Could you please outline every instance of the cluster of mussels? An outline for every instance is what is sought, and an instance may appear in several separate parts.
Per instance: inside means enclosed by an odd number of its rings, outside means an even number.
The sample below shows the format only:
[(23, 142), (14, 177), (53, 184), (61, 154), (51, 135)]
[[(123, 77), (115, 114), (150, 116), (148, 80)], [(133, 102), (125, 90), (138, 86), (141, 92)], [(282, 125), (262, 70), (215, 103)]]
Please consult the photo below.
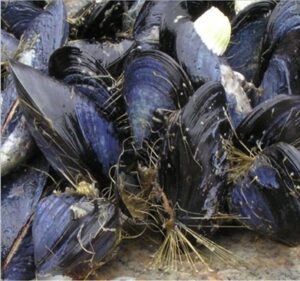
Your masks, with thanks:
[(194, 258), (208, 264), (200, 249), (206, 248), (228, 263), (237, 264), (229, 251), (215, 244), (210, 238), (217, 230), (229, 224), (242, 225), (260, 234), (290, 245), (300, 244), (300, 1), (259, 0), (236, 13), (234, 1), (147, 1), (143, 0), (117, 1), (108, 0), (94, 1), (51, 0), (47, 1), (1, 1), (1, 37), (2, 69), (1, 116), (2, 222), (2, 278), (7, 279), (33, 279), (35, 275), (64, 274), (78, 279), (86, 277), (116, 254), (120, 242), (131, 234), (124, 229), (129, 225), (160, 233), (162, 242), (153, 260), (154, 266), (175, 269), (185, 258), (189, 266), (194, 267)]

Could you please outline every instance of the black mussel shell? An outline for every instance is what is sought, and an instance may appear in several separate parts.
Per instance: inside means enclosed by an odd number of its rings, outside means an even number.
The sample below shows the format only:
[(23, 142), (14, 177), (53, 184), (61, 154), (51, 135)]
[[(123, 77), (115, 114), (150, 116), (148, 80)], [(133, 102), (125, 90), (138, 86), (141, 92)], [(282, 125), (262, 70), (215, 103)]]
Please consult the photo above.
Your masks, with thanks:
[(300, 6), (298, 1), (280, 1), (276, 6), (273, 11), (269, 19), (266, 34), (266, 47), (270, 49), (274, 48), (276, 45), (289, 31), (300, 28)]
[(68, 24), (66, 21), (66, 13), (63, 0), (57, 0), (51, 2), (42, 13), (39, 14), (30, 24), (22, 36), (22, 43), (21, 50), (23, 50), (18, 57), (18, 60), (23, 63), (31, 66), (37, 69), (47, 72), (49, 58), (53, 51), (63, 45), (66, 41), (68, 37)]
[(300, 152), (294, 147), (285, 143), (278, 143), (263, 150), (256, 158), (250, 168), (245, 174), (244, 177), (231, 187), (229, 203), (232, 212), (239, 215), (242, 223), (257, 232), (290, 245), (298, 245), (300, 242), (300, 226), (299, 222), (300, 210)]
[(149, 139), (151, 132), (154, 112), (159, 109), (167, 111), (174, 110), (183, 106), (186, 102), (188, 97), (192, 95), (193, 90), (189, 80), (184, 72), (178, 64), (170, 57), (166, 54), (162, 52), (154, 50), (144, 51), (136, 49), (127, 60), (124, 71), (124, 79), (123, 94), (126, 100), (127, 106), (127, 111), (132, 131), (133, 140), (137, 147), (141, 147), (144, 139)]
[[(68, 32), (65, 32), (68, 26), (65, 22), (65, 14), (63, 0), (58, 0), (48, 5), (46, 10), (33, 19), (28, 28), (23, 35), (21, 40), (22, 44), (19, 47), (20, 53), (18, 56), (18, 60), (39, 70), (46, 71), (48, 67), (48, 61), (51, 54), (55, 49), (60, 47), (68, 36)], [(7, 83), (9, 94), (9, 98), (6, 94), (5, 103), (10, 100), (8, 103), (10, 108), (12, 103), (16, 100), (17, 94), (12, 81), (12, 77), (8, 76)], [(8, 111), (4, 110), (7, 113), (4, 115), (2, 110), (1, 120), (5, 120)], [(4, 33), (0, 41), (6, 42), (4, 38), (7, 37)], [(24, 3), (18, 1), (16, 3)], [(46, 23), (50, 22), (50, 24)]]
[(135, 21), (133, 29), (134, 37), (138, 45), (145, 49), (159, 49), (159, 40), (160, 32), (159, 32), (161, 21), (164, 11), (165, 7), (168, 5), (168, 1), (145, 1), (145, 2), (140, 11)]
[(43, 12), (43, 10), (34, 5), (34, 1), (1, 1), (1, 21), (4, 27), (5, 27), (19, 39), (24, 32), (29, 26), (33, 19)]
[(261, 57), (265, 32), (270, 14), (276, 4), (273, 0), (269, 0), (265, 1), (260, 1), (250, 5), (240, 12), (233, 19), (231, 23), (232, 27), (232, 33), (230, 43), (225, 53), (228, 62), (233, 69), (243, 74), (248, 82), (252, 82), (257, 86), (260, 84), (259, 73), (261, 63)]
[(177, 63), (169, 56), (159, 51), (154, 50), (142, 51), (137, 48), (128, 59), (125, 66), (123, 94), (127, 104), (127, 111), (130, 127), (131, 125), (131, 137), (123, 142), (125, 148), (120, 157), (116, 171), (117, 193), (122, 200), (120, 200), (122, 211), (128, 215), (138, 219), (145, 219), (148, 207), (147, 202), (152, 188), (152, 184), (157, 181), (157, 168), (154, 167), (158, 160), (160, 141), (163, 136), (167, 115), (184, 105), (193, 92), (190, 82), (186, 75)]
[[(126, 10), (127, 4), (125, 1), (120, 1), (106, 0), (104, 1), (91, 3), (85, 12), (84, 11), (83, 21), (78, 27), (76, 37), (84, 39), (100, 39), (104, 37), (114, 38), (116, 37), (116, 33), (122, 31), (122, 27), (123, 13)], [(82, 16), (82, 11), (80, 11), (78, 16)]]
[[(224, 198), (226, 190), (224, 165), (225, 161), (225, 152), (222, 146), (222, 138), (228, 138), (230, 133), (228, 120), (225, 115), (226, 105), (226, 96), (223, 88), (221, 84), (213, 82), (208, 82), (198, 89), (185, 106), (180, 111), (169, 118), (169, 124), (167, 132), (163, 141), (159, 171), (161, 186), (167, 197), (171, 201), (176, 214), (177, 220), (190, 227), (194, 227), (206, 233), (214, 230), (213, 226), (214, 217), (220, 212), (224, 211)], [(198, 219), (193, 218), (194, 214)]]
[(263, 79), (261, 84), (262, 92), (261, 96), (256, 96), (254, 99), (257, 105), (261, 102), (272, 98), (277, 95), (281, 94), (296, 95), (300, 95), (300, 29), (296, 29), (289, 32), (280, 40), (268, 63), (268, 67), (264, 73)]
[(51, 56), (49, 60), (49, 74), (60, 80), (61, 80), (70, 85), (74, 85), (82, 92), (97, 103), (98, 106), (103, 107), (106, 101), (111, 98), (111, 95), (107, 88), (112, 86), (113, 82), (109, 74), (102, 66), (100, 62), (86, 52), (76, 47), (65, 46), (56, 50)]
[(65, 46), (55, 51), (50, 58), (49, 63), (49, 73), (58, 79), (62, 80), (69, 85), (73, 85), (84, 95), (93, 101), (101, 111), (106, 118), (114, 123), (114, 125), (120, 134), (129, 135), (123, 130), (124, 124), (115, 121), (125, 113), (125, 104), (123, 99), (114, 79), (106, 69), (102, 66), (102, 62), (93, 56), (93, 53), (88, 52), (89, 50), (84, 49), (82, 50), (76, 47)]
[(112, 123), (105, 119), (101, 112), (91, 100), (86, 97), (74, 88), (70, 87), (39, 72), (34, 69), (18, 63), (11, 63), (11, 65), (21, 104), (22, 109), (27, 120), (30, 131), (39, 147), (51, 165), (73, 183), (77, 182), (79, 173), (85, 179), (89, 181), (91, 175), (98, 180), (99, 184), (105, 186), (109, 183), (108, 174), (110, 167), (116, 163), (120, 152), (120, 145), (114, 129)]
[(237, 140), (238, 146), (241, 140), (248, 148), (263, 148), (278, 142), (285, 142), (290, 144), (299, 145), (300, 137), (300, 97), (298, 96), (279, 95), (270, 100), (266, 101), (254, 108), (252, 112), (242, 121), (236, 130), (239, 140)]
[(135, 41), (130, 39), (121, 39), (117, 41), (105, 41), (101, 42), (84, 40), (77, 40), (69, 41), (68, 44), (70, 46), (76, 47), (83, 51), (83, 52), (87, 53), (95, 59), (100, 61), (102, 66), (109, 71), (112, 75), (116, 77), (120, 75), (122, 71), (124, 61), (127, 56), (130, 52), (135, 46)]
[(33, 214), (40, 200), (46, 191), (46, 185), (48, 166), (44, 158), (38, 157), (27, 163), (28, 167), (22, 168), (7, 176), (2, 178), (1, 197), (1, 202), (2, 208), (1, 215), (1, 248), (2, 270), (2, 276), (4, 279), (17, 280), (26, 280), (35, 278), (35, 269), (33, 259), (33, 252), (31, 226)]
[(117, 207), (105, 199), (99, 198), (91, 199), (75, 193), (64, 193), (62, 194), (53, 194), (43, 200), (39, 205), (35, 214), (33, 222), (33, 228), (34, 258), (38, 274), (43, 275), (47, 273), (68, 275), (78, 279), (84, 278), (89, 274), (111, 258), (117, 246), (120, 239), (120, 228), (119, 213)]
[(164, 13), (161, 20), (160, 31), (160, 37), (159, 35), (160, 45), (161, 49), (176, 59), (181, 63), (177, 54), (176, 43), (177, 37), (182, 36), (178, 34), (178, 30), (180, 25), (185, 23), (191, 21), (191, 17), (187, 11), (185, 3), (181, 1), (182, 2), (171, 1), (167, 7), (169, 11), (168, 13)]

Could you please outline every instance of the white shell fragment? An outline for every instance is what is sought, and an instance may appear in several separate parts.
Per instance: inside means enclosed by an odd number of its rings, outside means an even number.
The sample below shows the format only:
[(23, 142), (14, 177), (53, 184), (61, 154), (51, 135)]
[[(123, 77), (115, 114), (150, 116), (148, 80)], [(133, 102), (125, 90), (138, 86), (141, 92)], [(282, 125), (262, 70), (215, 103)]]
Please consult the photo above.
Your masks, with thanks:
[(206, 45), (209, 49), (217, 55), (222, 55), (225, 51), (230, 41), (231, 31), (231, 25), (229, 20), (220, 10), (215, 7), (212, 7), (204, 13), (194, 22), (194, 26), (196, 31), (202, 40)]

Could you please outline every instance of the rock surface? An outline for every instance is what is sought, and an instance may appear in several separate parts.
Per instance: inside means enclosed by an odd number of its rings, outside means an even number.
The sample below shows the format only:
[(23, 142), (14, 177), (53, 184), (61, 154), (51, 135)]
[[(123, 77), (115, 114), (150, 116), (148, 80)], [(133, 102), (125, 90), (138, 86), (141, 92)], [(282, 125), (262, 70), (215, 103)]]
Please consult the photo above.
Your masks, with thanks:
[(203, 265), (197, 263), (198, 273), (187, 268), (177, 272), (172, 271), (168, 272), (156, 269), (151, 269), (150, 264), (154, 253), (157, 246), (146, 237), (141, 237), (138, 239), (125, 241), (121, 244), (119, 252), (114, 260), (100, 268), (90, 279), (104, 280), (111, 279), (126, 281), (137, 280), (191, 280), (195, 279), (210, 280), (284, 280), (299, 280), (300, 276), (300, 246), (292, 248), (270, 240), (257, 236), (251, 232), (246, 230), (227, 230), (220, 232), (213, 240), (235, 254), (234, 255), (245, 262), (248, 268), (237, 269), (225, 264), (213, 257), (210, 264), (214, 271), (210, 271)]

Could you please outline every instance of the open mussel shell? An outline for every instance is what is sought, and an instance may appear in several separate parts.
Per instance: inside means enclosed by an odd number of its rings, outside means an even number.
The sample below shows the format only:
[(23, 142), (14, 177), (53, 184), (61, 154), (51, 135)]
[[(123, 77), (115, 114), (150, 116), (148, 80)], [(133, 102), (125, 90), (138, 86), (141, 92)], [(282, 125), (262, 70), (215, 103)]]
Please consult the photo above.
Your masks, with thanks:
[(24, 32), (28, 27), (34, 18), (36, 18), (43, 10), (34, 5), (34, 1), (1, 1), (1, 21), (4, 27), (5, 27), (19, 39)]
[(254, 98), (256, 105), (266, 100), (270, 99), (279, 94), (298, 95), (300, 94), (300, 83), (299, 79), (300, 75), (300, 29), (296, 29), (289, 32), (279, 41), (276, 48), (273, 53), (269, 62), (266, 70), (264, 74), (262, 82), (260, 86), (262, 89), (262, 94)]
[(150, 51), (144, 51), (137, 49), (131, 54), (126, 63), (124, 73), (124, 79), (123, 94), (126, 100), (128, 117), (131, 126), (134, 142), (139, 148), (142, 144), (144, 139), (148, 139), (151, 133), (151, 129), (153, 124), (153, 115), (155, 111), (159, 109), (166, 112), (172, 110), (182, 107), (193, 93), (193, 89), (187, 76), (178, 64), (170, 57), (166, 54), (162, 52), (154, 50)]
[(257, 232), (290, 245), (298, 245), (300, 242), (300, 227), (299, 223), (300, 209), (300, 193), (299, 189), (300, 183), (300, 152), (294, 147), (285, 143), (278, 143), (265, 149), (255, 159), (249, 169), (239, 181), (231, 187), (229, 203), (232, 212), (239, 215), (242, 223), (251, 229)]
[(237, 14), (233, 19), (231, 23), (232, 27), (232, 33), (230, 43), (225, 53), (228, 62), (233, 69), (234, 70), (239, 72), (244, 75), (247, 81), (252, 82), (257, 86), (260, 84), (259, 73), (261, 63), (261, 55), (263, 51), (263, 42), (268, 21), (271, 12), (277, 3), (272, 0), (267, 1), (261, 1), (253, 3)]
[(68, 42), (68, 46), (76, 47), (88, 54), (97, 60), (99, 60), (104, 68), (115, 77), (121, 74), (123, 68), (123, 64), (125, 59), (130, 52), (135, 46), (135, 41), (130, 39), (121, 39), (114, 41), (105, 41), (101, 42), (84, 40), (74, 40)]
[(208, 82), (198, 89), (182, 109), (169, 118), (169, 124), (167, 132), (163, 141), (159, 170), (160, 184), (168, 199), (171, 201), (175, 211), (177, 219), (189, 227), (193, 227), (206, 233), (215, 230), (212, 226), (216, 213), (224, 211), (224, 197), (226, 190), (224, 175), (225, 152), (222, 146), (222, 138), (228, 138), (230, 133), (228, 120), (225, 115), (226, 105), (226, 98), (224, 90), (221, 84), (213, 82)]
[(105, 199), (99, 198), (92, 199), (75, 193), (53, 194), (46, 198), (40, 203), (34, 216), (33, 227), (34, 259), (38, 274), (43, 275), (47, 273), (68, 275), (78, 279), (84, 278), (112, 257), (120, 240), (120, 229), (119, 212), (116, 206)]
[(116, 163), (119, 155), (120, 149), (119, 141), (111, 122), (105, 119), (101, 112), (92, 101), (75, 89), (49, 77), (31, 68), (21, 64), (12, 62), (11, 66), (17, 88), (21, 106), (27, 121), (29, 129), (41, 151), (54, 168), (61, 173), (69, 180), (73, 183), (77, 182), (79, 173), (85, 179), (90, 179), (91, 174), (103, 186), (109, 183), (108, 174), (110, 167)]
[(237, 135), (238, 137), (237, 144), (239, 147), (241, 142), (249, 148), (258, 148), (260, 149), (278, 142), (285, 142), (299, 146), (300, 132), (300, 97), (298, 96), (279, 95), (270, 100), (266, 101), (255, 107), (251, 113), (244, 119), (236, 130)]
[(2, 178), (1, 197), (2, 212), (1, 227), (1, 240), (2, 278), (9, 280), (26, 280), (35, 278), (35, 270), (33, 252), (31, 225), (32, 223), (32, 217), (39, 202), (45, 193), (46, 189), (47, 174), (49, 165), (46, 162), (44, 158), (38, 157), (27, 163), (28, 167), (22, 168), (9, 175)]

